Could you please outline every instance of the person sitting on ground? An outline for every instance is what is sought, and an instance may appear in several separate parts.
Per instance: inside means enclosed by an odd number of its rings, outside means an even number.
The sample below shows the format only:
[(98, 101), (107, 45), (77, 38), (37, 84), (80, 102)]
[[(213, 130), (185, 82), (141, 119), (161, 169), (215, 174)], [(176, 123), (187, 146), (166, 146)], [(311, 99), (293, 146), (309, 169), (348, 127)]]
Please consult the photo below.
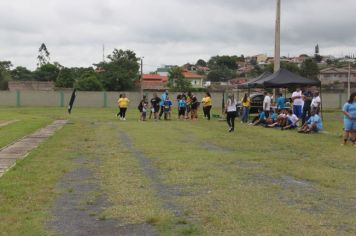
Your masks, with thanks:
[(252, 122), (252, 123), (249, 124), (255, 126), (256, 126), (260, 124), (266, 124), (267, 117), (266, 116), (266, 112), (264, 111), (259, 110), (259, 112), (258, 116), (253, 119)]
[(294, 111), (290, 110), (288, 111), (287, 120), (287, 124), (280, 129), (284, 130), (289, 129), (293, 129), (297, 127), (297, 122), (298, 124), (299, 118), (292, 112)]
[(298, 132), (302, 133), (319, 132), (321, 129), (322, 131), (322, 121), (320, 117), (316, 112), (317, 111), (313, 110), (311, 111), (311, 115), (310, 117), (306, 122), (301, 128)]
[(166, 120), (170, 120), (171, 118), (171, 116), (172, 102), (169, 98), (169, 96), (166, 96), (166, 99), (163, 104), (164, 104), (164, 119)]
[(284, 110), (279, 110), (275, 121), (273, 124), (268, 125), (268, 128), (281, 127), (282, 127), (286, 126), (287, 114), (286, 110), (282, 109)]
[(266, 119), (266, 122), (265, 127), (269, 127), (267, 126), (274, 124), (276, 122), (277, 116), (277, 112), (276, 114), (275, 110), (271, 110), (273, 111), (269, 114), (271, 115)]

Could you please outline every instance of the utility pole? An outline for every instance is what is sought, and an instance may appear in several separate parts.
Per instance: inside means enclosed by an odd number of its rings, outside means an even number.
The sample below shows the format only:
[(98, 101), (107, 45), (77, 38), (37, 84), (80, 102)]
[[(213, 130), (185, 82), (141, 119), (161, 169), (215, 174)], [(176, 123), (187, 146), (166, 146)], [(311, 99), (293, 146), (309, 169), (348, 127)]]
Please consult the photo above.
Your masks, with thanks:
[(102, 52), (103, 62), (105, 62), (105, 45), (103, 44), (102, 48)]
[(348, 97), (350, 97), (351, 93), (351, 88), (350, 84), (351, 80), (351, 62), (349, 62), (349, 66), (348, 77)]
[(140, 84), (140, 93), (142, 99), (143, 96), (143, 58), (145, 57), (141, 57), (140, 59), (141, 65), (141, 69)]
[(281, 7), (281, 0), (277, 0), (276, 13), (275, 32), (275, 43), (274, 62), (274, 72), (277, 72), (280, 68), (280, 29), (280, 25)]
[[(275, 43), (274, 62), (274, 73), (275, 73), (280, 70), (280, 31), (281, 33), (280, 26), (281, 7), (281, 0), (277, 0), (276, 11), (275, 31)], [(273, 94), (274, 94), (274, 98), (276, 99), (279, 92), (279, 89), (274, 89)]]

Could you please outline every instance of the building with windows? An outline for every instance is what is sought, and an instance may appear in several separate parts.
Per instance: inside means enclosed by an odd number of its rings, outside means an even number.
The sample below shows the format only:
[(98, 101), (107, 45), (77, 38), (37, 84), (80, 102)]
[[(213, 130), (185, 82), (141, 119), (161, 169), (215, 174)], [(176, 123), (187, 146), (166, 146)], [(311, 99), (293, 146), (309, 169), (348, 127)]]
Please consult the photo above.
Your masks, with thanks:
[[(348, 80), (349, 70), (348, 68), (337, 68), (329, 67), (331, 68), (326, 68), (320, 71), (320, 73), (319, 78), (322, 84), (344, 83), (347, 83)], [(352, 83), (356, 83), (356, 69), (351, 69), (351, 75), (350, 80)]]
[(190, 81), (191, 83), (193, 88), (203, 88), (203, 84), (204, 76), (200, 75), (197, 74), (187, 70), (183, 70), (183, 74), (184, 78)]

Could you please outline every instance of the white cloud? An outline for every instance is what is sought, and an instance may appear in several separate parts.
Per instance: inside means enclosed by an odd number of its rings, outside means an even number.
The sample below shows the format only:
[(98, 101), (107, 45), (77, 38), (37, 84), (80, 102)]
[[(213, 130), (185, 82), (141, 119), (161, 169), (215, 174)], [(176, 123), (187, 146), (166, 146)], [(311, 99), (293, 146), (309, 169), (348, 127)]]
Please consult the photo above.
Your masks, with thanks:
[[(2, 18), (0, 25), (0, 60), (11, 60), (14, 65), (22, 65), (33, 69), (36, 64), (37, 50), (42, 42), (46, 43), (51, 55), (52, 60), (67, 66), (88, 66), (101, 60), (102, 54), (101, 48), (104, 43), (108, 54), (115, 48), (132, 49), (140, 56), (145, 56), (146, 70), (152, 70), (162, 64), (182, 64), (189, 61), (194, 62), (200, 58), (207, 59), (211, 56), (219, 54), (246, 54), (267, 53), (272, 56), (274, 31), (275, 0), (255, 0), (168, 0), (75, 0), (1, 0), (0, 5), (0, 14)], [(352, 30), (356, 22), (353, 12), (356, 7), (356, 2), (349, 0), (338, 1), (330, 0), (282, 0), (282, 54), (296, 55), (302, 53), (312, 53), (316, 42), (320, 45), (322, 54), (342, 54), (355, 53), (356, 32)]]

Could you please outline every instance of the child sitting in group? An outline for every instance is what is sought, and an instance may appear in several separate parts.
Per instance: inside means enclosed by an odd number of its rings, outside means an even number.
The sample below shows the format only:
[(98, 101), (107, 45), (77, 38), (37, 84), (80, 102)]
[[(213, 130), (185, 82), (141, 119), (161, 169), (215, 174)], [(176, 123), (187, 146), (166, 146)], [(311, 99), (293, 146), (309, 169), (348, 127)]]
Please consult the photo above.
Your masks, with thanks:
[(186, 109), (187, 105), (186, 101), (185, 96), (181, 96), (179, 100), (178, 101), (178, 118), (182, 120), (183, 119), (185, 118)]
[(270, 116), (266, 119), (266, 123), (265, 127), (269, 127), (268, 126), (275, 123), (277, 118), (277, 114), (274, 109), (273, 111), (272, 109), (272, 113), (270, 113)]
[(321, 118), (317, 113), (316, 115), (316, 110), (312, 110), (311, 112), (311, 116), (310, 117), (307, 121), (298, 132), (301, 133), (319, 132), (322, 128), (323, 127)]
[(268, 125), (268, 128), (281, 127), (282, 127), (286, 126), (287, 122), (287, 111), (283, 109), (284, 110), (279, 110), (275, 121), (273, 124)]
[(259, 111), (259, 115), (252, 120), (252, 124), (251, 122), (250, 125), (255, 126), (261, 124), (266, 124), (267, 117), (265, 112), (260, 110)]
[(171, 118), (171, 112), (172, 102), (167, 95), (166, 98), (163, 104), (164, 110), (164, 119), (167, 120), (167, 119), (170, 120)]
[(290, 110), (288, 112), (287, 118), (287, 122), (286, 126), (284, 126), (280, 129), (284, 130), (289, 129), (293, 129), (297, 127), (297, 122), (298, 124), (299, 118), (292, 112), (294, 111)]

